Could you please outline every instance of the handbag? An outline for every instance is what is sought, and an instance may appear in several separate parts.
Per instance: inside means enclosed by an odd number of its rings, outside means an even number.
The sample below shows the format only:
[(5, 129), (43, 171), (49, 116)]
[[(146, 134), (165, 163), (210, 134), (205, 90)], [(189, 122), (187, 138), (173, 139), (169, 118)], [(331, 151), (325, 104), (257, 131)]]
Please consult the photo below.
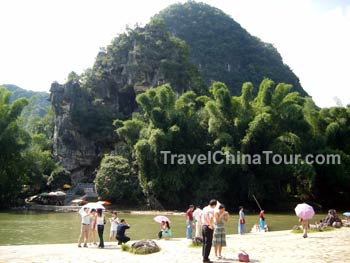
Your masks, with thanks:
[(249, 256), (246, 252), (241, 249), (242, 252), (238, 254), (239, 263), (240, 262), (250, 262)]
[(245, 224), (245, 219), (240, 219), (240, 224)]

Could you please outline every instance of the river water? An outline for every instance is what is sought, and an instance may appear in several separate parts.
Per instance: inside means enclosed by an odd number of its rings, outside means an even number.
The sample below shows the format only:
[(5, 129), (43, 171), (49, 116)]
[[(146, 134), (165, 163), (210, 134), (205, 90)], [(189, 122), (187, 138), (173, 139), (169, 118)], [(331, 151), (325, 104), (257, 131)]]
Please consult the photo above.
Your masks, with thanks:
[[(65, 213), (26, 211), (8, 211), (4, 212), (0, 212), (0, 245), (44, 244), (65, 243), (76, 243), (80, 232), (80, 225), (81, 219), (79, 214), (75, 212)], [(151, 239), (156, 239), (159, 228), (159, 224), (153, 221), (154, 215), (143, 215), (127, 213), (118, 213), (119, 219), (123, 218), (129, 223), (131, 227), (126, 233), (133, 240), (137, 240), (146, 238)], [(298, 218), (293, 214), (265, 214), (266, 223), (271, 231), (292, 229), (293, 226), (298, 224)], [(171, 221), (171, 225), (173, 237), (185, 237), (186, 229), (184, 215), (169, 215), (168, 217)], [(237, 234), (237, 229), (238, 215), (235, 214), (230, 216), (230, 221), (226, 226), (226, 234)], [(259, 220), (258, 215), (246, 215), (246, 230), (249, 232), (254, 224), (257, 224)], [(104, 238), (108, 242), (110, 226), (108, 222), (105, 226)], [(326, 216), (324, 215), (316, 215), (312, 222), (318, 221)], [(107, 212), (106, 217), (107, 219), (112, 215)]]

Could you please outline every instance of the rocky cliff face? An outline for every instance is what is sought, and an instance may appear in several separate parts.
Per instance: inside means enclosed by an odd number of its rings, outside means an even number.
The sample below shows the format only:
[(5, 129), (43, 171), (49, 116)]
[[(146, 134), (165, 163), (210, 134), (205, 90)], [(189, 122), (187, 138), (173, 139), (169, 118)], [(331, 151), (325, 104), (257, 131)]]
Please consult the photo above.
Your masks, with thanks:
[(99, 53), (93, 68), (88, 70), (81, 76), (71, 73), (68, 77), (69, 81), (65, 84), (52, 83), (50, 99), (55, 113), (53, 144), (53, 152), (56, 159), (65, 168), (70, 171), (73, 184), (81, 182), (92, 182), (95, 176), (95, 171), (103, 155), (112, 151), (117, 140), (112, 123), (116, 119), (127, 119), (137, 109), (135, 99), (136, 95), (148, 89), (166, 83), (171, 83), (172, 87), (180, 93), (189, 89), (202, 89), (199, 74), (189, 65), (187, 48), (184, 42), (169, 35), (162, 23), (154, 22), (144, 28), (138, 28), (115, 39), (107, 49)]
[(65, 168), (71, 172), (72, 183), (76, 184), (80, 182), (92, 181), (95, 168), (102, 153), (99, 148), (98, 143), (85, 136), (72, 120), (71, 115), (71, 110), (75, 107), (79, 97), (82, 94), (79, 94), (80, 88), (79, 83), (73, 83), (71, 82), (64, 85), (61, 85), (57, 83), (52, 84), (51, 89), (51, 94), (50, 99), (55, 113), (53, 141), (53, 153), (59, 163)]

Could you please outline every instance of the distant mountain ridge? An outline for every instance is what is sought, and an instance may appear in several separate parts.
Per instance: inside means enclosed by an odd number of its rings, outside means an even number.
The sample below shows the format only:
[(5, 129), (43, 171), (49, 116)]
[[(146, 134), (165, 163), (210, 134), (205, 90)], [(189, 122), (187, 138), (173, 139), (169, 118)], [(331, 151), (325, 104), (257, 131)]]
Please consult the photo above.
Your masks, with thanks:
[(302, 87), (298, 78), (286, 64), (284, 64), (281, 56), (275, 47), (271, 44), (265, 43), (258, 38), (251, 35), (232, 18), (220, 10), (209, 5), (192, 1), (189, 1), (183, 4), (180, 3), (169, 6), (153, 17), (153, 19), (158, 19), (163, 21), (171, 34), (185, 41), (190, 50), (190, 61), (198, 67), (206, 83), (209, 84), (213, 81), (220, 81), (225, 83), (229, 88), (233, 95), (240, 95), (242, 84), (248, 81), (253, 83), (256, 92), (261, 80), (268, 77), (277, 83), (282, 82), (293, 85), (293, 90), (299, 92), (303, 97), (308, 95)]
[(4, 88), (12, 93), (10, 97), (10, 103), (20, 98), (26, 98), (29, 100), (29, 104), (24, 108), (22, 116), (27, 117), (33, 116), (38, 115), (36, 116), (42, 117), (46, 115), (51, 105), (51, 104), (49, 100), (49, 96), (50, 94), (46, 92), (38, 92), (24, 89), (12, 84), (2, 84), (4, 85), (0, 85), (0, 87)]

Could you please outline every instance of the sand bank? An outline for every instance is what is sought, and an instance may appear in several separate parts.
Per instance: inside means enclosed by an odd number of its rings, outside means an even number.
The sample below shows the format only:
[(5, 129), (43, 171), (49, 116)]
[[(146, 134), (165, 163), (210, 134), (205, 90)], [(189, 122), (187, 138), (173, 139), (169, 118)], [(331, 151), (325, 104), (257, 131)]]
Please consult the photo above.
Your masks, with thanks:
[[(315, 233), (311, 233), (308, 238), (303, 239), (300, 234), (294, 234), (289, 231), (280, 231), (265, 233), (258, 233), (242, 235), (227, 235), (227, 246), (223, 250), (224, 259), (220, 260), (215, 259), (213, 249), (210, 258), (215, 262), (238, 262), (237, 255), (240, 247), (248, 252), (252, 262), (271, 263), (297, 263), (301, 262), (306, 263), (350, 263), (350, 228), (343, 228), (332, 231)], [(149, 255), (135, 255), (128, 252), (124, 252), (114, 243), (106, 243), (105, 249), (99, 249), (92, 246), (88, 248), (78, 248), (76, 244), (32, 245), (10, 246), (0, 246), (0, 262), (115, 262), (126, 262), (130, 263), (134, 262), (151, 263), (157, 262), (184, 263), (202, 262), (201, 253), (201, 248), (193, 248), (189, 247), (189, 240), (178, 238), (168, 240), (163, 240), (157, 241), (158, 245), (163, 249), (160, 252)]]

